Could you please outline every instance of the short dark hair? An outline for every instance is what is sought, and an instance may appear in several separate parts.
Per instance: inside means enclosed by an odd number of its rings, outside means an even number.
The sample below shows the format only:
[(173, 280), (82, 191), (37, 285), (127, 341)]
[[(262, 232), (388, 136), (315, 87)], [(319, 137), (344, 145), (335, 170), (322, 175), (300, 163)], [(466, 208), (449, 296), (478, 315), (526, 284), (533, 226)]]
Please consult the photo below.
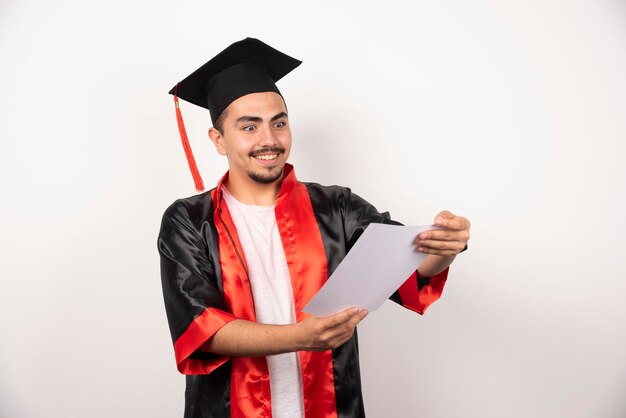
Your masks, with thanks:
[(225, 109), (220, 115), (216, 121), (214, 125), (214, 126), (219, 132), (223, 137), (224, 134), (224, 129), (223, 131), (224, 123), (224, 119), (226, 118), (227, 114), (227, 110)]

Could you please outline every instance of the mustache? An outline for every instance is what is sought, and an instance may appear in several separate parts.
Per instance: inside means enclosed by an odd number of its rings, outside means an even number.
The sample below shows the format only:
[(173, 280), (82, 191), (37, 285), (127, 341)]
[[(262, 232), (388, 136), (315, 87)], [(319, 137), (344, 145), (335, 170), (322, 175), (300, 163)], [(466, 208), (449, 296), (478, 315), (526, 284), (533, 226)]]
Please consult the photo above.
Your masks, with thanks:
[(251, 151), (249, 154), (250, 157), (255, 157), (259, 155), (266, 154), (270, 154), (274, 153), (277, 154), (284, 153), (285, 149), (281, 147), (276, 146), (268, 147), (270, 146), (266, 147), (262, 147), (262, 148)]

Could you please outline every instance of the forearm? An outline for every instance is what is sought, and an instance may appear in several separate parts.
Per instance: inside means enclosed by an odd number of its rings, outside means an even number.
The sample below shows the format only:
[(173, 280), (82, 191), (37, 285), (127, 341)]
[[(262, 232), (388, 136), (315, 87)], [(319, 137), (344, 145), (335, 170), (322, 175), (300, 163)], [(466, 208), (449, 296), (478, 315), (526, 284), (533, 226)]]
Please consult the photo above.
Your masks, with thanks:
[(200, 347), (200, 350), (228, 356), (263, 356), (296, 351), (301, 349), (296, 324), (284, 325), (268, 325), (245, 320), (237, 319), (223, 326), (216, 334)]
[(431, 277), (436, 275), (440, 273), (448, 267), (452, 263), (456, 256), (442, 256), (433, 254), (429, 254), (421, 265), (419, 266), (418, 271), (421, 277)]
[(298, 351), (323, 351), (336, 348), (351, 338), (356, 326), (367, 314), (367, 310), (360, 310), (356, 308), (350, 308), (332, 315), (323, 317), (309, 316), (299, 323), (286, 325), (269, 325), (238, 319), (230, 322), (225, 325), (200, 347), (200, 350), (228, 356), (263, 356)]

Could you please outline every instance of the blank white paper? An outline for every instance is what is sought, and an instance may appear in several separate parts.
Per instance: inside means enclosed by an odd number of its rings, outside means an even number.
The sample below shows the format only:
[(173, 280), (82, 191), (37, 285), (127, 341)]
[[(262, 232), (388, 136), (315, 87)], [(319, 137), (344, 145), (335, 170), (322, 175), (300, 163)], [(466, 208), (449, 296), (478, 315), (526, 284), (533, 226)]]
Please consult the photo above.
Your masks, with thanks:
[(443, 229), (432, 225), (414, 226), (404, 226), (384, 224), (370, 224), (320, 290), (302, 310), (315, 316), (327, 316), (351, 307), (358, 307), (372, 312), (379, 308), (413, 273), (425, 259), (428, 254), (417, 251), (415, 240), (418, 234), (426, 230)]

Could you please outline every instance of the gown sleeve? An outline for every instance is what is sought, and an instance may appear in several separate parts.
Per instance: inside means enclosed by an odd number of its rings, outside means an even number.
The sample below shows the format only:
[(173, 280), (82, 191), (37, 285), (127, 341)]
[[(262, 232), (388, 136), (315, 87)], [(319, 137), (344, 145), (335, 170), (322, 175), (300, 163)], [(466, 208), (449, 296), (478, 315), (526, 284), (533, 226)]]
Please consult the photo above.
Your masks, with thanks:
[(167, 209), (163, 217), (157, 243), (160, 259), (161, 276), (166, 312), (175, 353), (177, 368), (182, 374), (208, 374), (227, 361), (228, 357), (197, 350), (201, 345), (211, 337), (223, 326), (236, 318), (228, 311), (224, 303), (223, 290), (214, 263), (210, 257), (209, 245), (218, 245), (210, 242), (212, 234), (206, 232), (207, 222), (202, 223), (192, 218), (193, 207), (179, 199)]
[[(422, 277), (417, 270), (410, 276), (390, 298), (393, 301), (422, 315), (429, 306), (441, 296), (448, 274), (449, 266), (445, 270), (431, 277)], [(400, 225), (402, 224), (391, 219), (388, 211), (380, 214), (375, 207), (359, 196), (353, 193), (346, 187), (344, 200), (345, 204), (343, 217), (344, 221), (344, 229), (349, 250), (370, 223), (380, 223)]]

